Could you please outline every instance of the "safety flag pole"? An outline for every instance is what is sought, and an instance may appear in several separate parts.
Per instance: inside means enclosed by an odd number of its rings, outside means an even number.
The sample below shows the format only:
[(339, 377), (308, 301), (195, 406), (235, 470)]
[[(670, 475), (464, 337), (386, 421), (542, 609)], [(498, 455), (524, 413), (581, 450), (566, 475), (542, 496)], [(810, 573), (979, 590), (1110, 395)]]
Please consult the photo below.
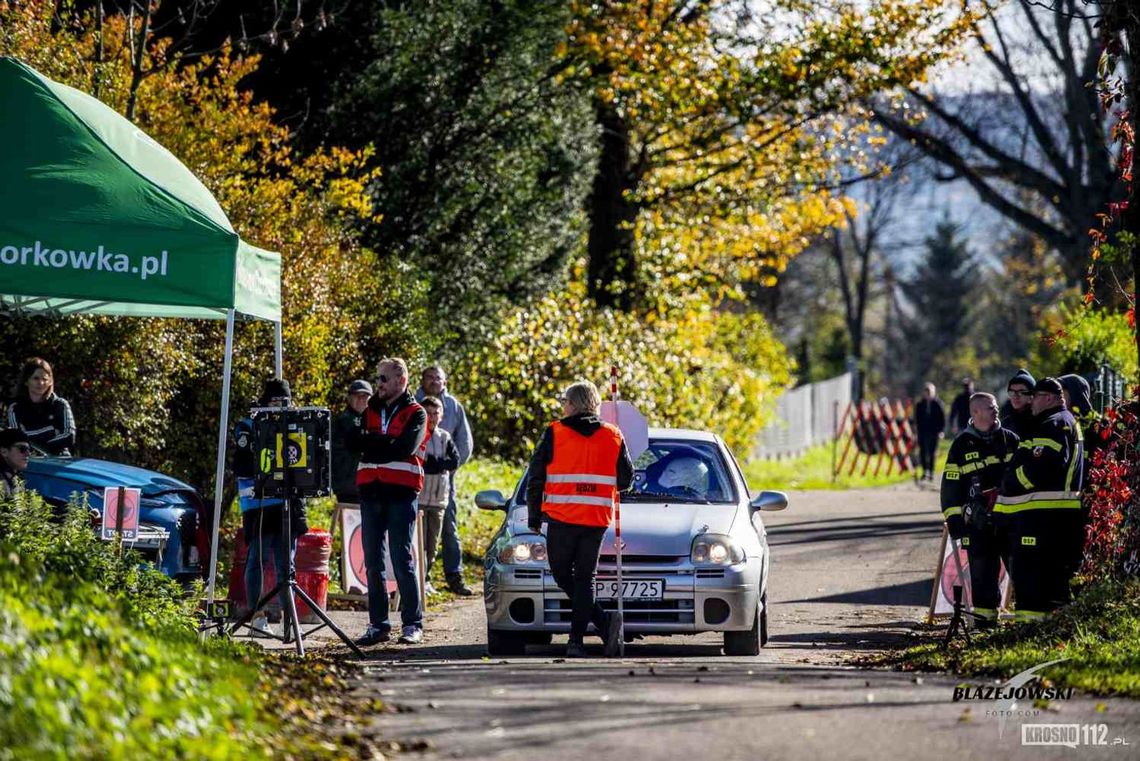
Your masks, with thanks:
[[(622, 560), (622, 547), (620, 511), (620, 494), (615, 489), (614, 506), (615, 547), (617, 592), (617, 614), (619, 618), (619, 632), (618, 653), (620, 657), (624, 657), (624, 598)], [(618, 404), (617, 367), (616, 363), (611, 362), (610, 374), (611, 378), (610, 388), (613, 405), (613, 424), (618, 426)]]

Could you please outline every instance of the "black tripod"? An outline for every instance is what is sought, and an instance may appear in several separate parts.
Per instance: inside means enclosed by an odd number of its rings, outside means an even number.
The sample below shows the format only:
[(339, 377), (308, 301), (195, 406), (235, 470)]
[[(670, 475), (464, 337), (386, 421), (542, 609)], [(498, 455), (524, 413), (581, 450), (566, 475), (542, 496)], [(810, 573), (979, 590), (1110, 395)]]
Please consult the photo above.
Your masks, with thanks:
[[(282, 511), (282, 542), (280, 551), (288, 553), (288, 572), (286, 578), (278, 580), (273, 589), (266, 593), (244, 614), (233, 625), (229, 633), (234, 634), (241, 626), (248, 625), (255, 615), (284, 589), (288, 591), (283, 612), (284, 631), (279, 641), (295, 644), (297, 654), (301, 656), (305, 654), (303, 638), (327, 627), (335, 633), (342, 642), (363, 658), (364, 653), (328, 616), (297, 583), (295, 565), (293, 556), (290, 516), (293, 498), (290, 475), (288, 427), (289, 409), (285, 408), (281, 412), (279, 429), (284, 459), (281, 475), (283, 500)], [(298, 595), (323, 623), (303, 632), (296, 608), (294, 595)], [(258, 480), (257, 488), (258, 496), (262, 496), (268, 475), (264, 474)], [(259, 541), (258, 552), (263, 551)]]

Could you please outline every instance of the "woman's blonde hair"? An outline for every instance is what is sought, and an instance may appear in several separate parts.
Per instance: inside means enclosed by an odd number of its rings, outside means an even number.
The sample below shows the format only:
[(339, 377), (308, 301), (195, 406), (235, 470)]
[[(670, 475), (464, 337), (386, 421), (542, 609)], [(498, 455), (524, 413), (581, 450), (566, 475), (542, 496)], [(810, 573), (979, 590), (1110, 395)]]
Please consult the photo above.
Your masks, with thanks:
[(600, 394), (596, 386), (591, 381), (579, 381), (572, 384), (565, 389), (559, 398), (570, 406), (575, 414), (587, 413), (596, 414), (600, 408), (601, 400)]

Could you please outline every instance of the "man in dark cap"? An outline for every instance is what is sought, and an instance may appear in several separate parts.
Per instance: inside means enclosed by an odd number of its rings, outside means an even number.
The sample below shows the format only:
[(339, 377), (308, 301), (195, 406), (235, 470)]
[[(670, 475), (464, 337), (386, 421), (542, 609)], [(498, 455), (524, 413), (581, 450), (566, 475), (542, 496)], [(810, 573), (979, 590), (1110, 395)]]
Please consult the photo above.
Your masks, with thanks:
[(356, 483), (356, 474), (359, 457), (347, 445), (352, 432), (360, 428), (362, 419), (373, 391), (372, 385), (364, 380), (353, 380), (347, 390), (346, 407), (333, 419), (331, 434), (331, 449), (332, 487), (340, 508), (340, 503), (359, 506), (359, 493)]
[(1004, 476), (994, 514), (1010, 540), (1011, 573), (1017, 604), (1017, 620), (1026, 621), (1042, 618), (1069, 600), (1069, 580), (1074, 569), (1071, 562), (1073, 541), (1082, 533), (1081, 504), (1083, 441), (1079, 426), (1064, 404), (1062, 384), (1054, 378), (1047, 377), (1035, 383), (1032, 403), (1033, 426), (1020, 445)]
[(18, 428), (0, 430), (0, 500), (6, 500), (22, 492), (23, 484), (20, 475), (27, 467), (31, 450), (30, 441), (26, 434)]
[(1008, 398), (1002, 408), (1000, 419), (1003, 427), (1023, 438), (1032, 426), (1032, 404), (1033, 392), (1036, 382), (1033, 376), (1024, 368), (1020, 368), (1010, 380), (1007, 385)]

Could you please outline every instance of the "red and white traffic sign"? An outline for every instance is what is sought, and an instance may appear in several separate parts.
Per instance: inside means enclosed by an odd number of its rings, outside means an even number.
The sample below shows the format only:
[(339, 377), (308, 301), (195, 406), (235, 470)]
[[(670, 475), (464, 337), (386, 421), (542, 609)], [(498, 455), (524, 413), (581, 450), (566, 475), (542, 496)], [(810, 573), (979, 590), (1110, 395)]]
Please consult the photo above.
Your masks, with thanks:
[(141, 490), (137, 488), (107, 487), (104, 491), (101, 537), (105, 540), (111, 540), (121, 531), (123, 541), (132, 542), (138, 540), (139, 524), (139, 509), (141, 498)]

